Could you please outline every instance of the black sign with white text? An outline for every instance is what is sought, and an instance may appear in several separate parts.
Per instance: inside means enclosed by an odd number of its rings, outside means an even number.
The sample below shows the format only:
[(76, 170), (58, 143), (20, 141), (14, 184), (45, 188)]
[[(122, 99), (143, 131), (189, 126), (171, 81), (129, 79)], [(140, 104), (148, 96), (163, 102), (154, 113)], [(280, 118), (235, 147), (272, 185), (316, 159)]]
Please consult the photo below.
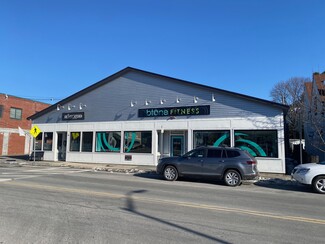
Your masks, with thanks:
[(152, 117), (181, 116), (205, 115), (210, 115), (210, 105), (204, 105), (202, 106), (196, 106), (176, 107), (155, 108), (142, 109), (138, 109), (138, 117)]
[(72, 113), (63, 113), (62, 116), (62, 120), (83, 120), (85, 119), (84, 114), (84, 112), (76, 112)]

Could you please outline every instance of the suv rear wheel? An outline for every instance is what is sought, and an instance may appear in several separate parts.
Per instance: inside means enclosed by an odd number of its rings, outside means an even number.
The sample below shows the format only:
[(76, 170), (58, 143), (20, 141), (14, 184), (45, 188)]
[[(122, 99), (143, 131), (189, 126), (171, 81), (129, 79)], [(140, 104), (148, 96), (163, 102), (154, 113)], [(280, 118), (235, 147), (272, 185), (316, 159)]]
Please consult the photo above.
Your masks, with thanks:
[(169, 165), (165, 167), (163, 174), (165, 179), (169, 181), (175, 181), (178, 177), (178, 172), (176, 168), (173, 166)]
[(241, 176), (238, 171), (234, 170), (228, 170), (224, 175), (224, 181), (227, 186), (231, 186), (233, 187), (238, 186), (241, 182)]

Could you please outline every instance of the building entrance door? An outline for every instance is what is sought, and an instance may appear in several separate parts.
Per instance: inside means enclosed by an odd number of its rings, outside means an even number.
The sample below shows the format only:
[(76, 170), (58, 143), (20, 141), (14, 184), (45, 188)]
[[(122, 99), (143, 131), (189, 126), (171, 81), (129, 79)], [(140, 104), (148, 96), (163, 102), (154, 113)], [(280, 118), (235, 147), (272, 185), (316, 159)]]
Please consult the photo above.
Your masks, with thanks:
[(172, 135), (171, 138), (171, 156), (182, 156), (180, 155), (184, 154), (184, 136), (182, 135)]
[(67, 138), (67, 133), (65, 132), (58, 132), (57, 150), (58, 152), (58, 160), (61, 161), (65, 161), (66, 159), (66, 154)]

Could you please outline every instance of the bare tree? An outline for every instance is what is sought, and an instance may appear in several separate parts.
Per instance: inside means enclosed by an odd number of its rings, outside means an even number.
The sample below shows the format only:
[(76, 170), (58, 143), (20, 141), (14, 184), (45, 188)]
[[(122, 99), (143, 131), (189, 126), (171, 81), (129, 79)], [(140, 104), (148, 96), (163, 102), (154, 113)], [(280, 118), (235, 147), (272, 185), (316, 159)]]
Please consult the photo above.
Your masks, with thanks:
[(272, 89), (270, 93), (271, 96), (273, 101), (276, 102), (291, 106), (291, 105), (296, 104), (302, 103), (302, 97), (304, 90), (304, 83), (306, 82), (310, 82), (310, 79), (306, 78), (298, 77), (293, 77), (286, 81), (281, 81), (275, 85)]
[(310, 78), (297, 77), (293, 77), (285, 81), (281, 81), (275, 84), (270, 93), (273, 101), (284, 104), (290, 106), (286, 119), (289, 125), (289, 129), (290, 137), (297, 137), (298, 139), (298, 134), (300, 129), (303, 125), (304, 103), (303, 99), (304, 85), (306, 82), (310, 82)]
[[(312, 147), (320, 151), (325, 153), (325, 131), (324, 127), (325, 123), (325, 90), (322, 88), (318, 90), (320, 96), (316, 96), (311, 94), (308, 100), (310, 102), (306, 102), (304, 95), (305, 87), (305, 83), (312, 81), (308, 78), (294, 77), (284, 81), (277, 82), (270, 93), (273, 101), (290, 106), (286, 118), (289, 129), (289, 137), (293, 139), (296, 138), (302, 138), (303, 133), (308, 138), (305, 138)], [(306, 130), (306, 134), (302, 131), (304, 127)]]

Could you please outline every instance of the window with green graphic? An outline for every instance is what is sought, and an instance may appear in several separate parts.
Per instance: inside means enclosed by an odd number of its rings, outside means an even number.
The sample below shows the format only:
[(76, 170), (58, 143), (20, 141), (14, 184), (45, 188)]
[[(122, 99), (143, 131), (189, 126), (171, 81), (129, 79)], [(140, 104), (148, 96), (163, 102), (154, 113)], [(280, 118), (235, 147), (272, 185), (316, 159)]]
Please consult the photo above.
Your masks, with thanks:
[(150, 131), (146, 131), (134, 132), (130, 131), (128, 132), (124, 132), (124, 152), (127, 153), (151, 153), (152, 151), (152, 132)]
[(96, 132), (96, 152), (120, 152), (121, 144), (121, 132), (111, 131), (107, 131), (105, 132)]
[(196, 148), (200, 146), (216, 146), (214, 147), (223, 146), (230, 146), (230, 131), (212, 130), (209, 130), (205, 131), (194, 131), (193, 136), (194, 136), (193, 143), (194, 148)]
[(278, 157), (278, 145), (277, 130), (241, 130), (239, 131), (235, 131), (235, 147), (241, 148), (241, 149), (245, 150), (255, 157)]
[(81, 133), (79, 132), (71, 132), (70, 135), (70, 151), (75, 151), (79, 152), (80, 150), (80, 139)]

